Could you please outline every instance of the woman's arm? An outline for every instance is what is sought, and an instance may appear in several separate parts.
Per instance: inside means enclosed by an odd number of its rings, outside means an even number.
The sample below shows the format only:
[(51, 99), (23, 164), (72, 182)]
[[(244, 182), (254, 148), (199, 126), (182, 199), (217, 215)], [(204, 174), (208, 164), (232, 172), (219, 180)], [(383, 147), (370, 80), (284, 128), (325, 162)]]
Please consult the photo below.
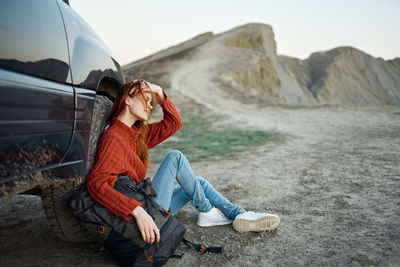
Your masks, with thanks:
[(103, 135), (98, 147), (98, 151), (96, 157), (96, 163), (89, 175), (87, 179), (87, 186), (89, 194), (94, 200), (125, 220), (135, 219), (144, 241), (150, 244), (155, 241), (159, 242), (160, 238), (159, 230), (154, 221), (146, 211), (142, 208), (142, 204), (130, 197), (128, 197), (115, 190), (113, 187), (117, 178), (117, 175), (124, 172), (124, 153), (120, 143), (115, 137)]
[(158, 122), (153, 123), (148, 125), (146, 137), (148, 148), (150, 149), (155, 146), (162, 142), (179, 130), (182, 126), (182, 122), (179, 114), (171, 100), (164, 90), (159, 87), (161, 89), (156, 93), (157, 95), (156, 100), (161, 107), (163, 111), (163, 120)]
[(96, 162), (93, 168), (87, 178), (87, 188), (90, 195), (94, 200), (108, 209), (117, 215), (127, 220), (132, 219), (131, 211), (142, 204), (132, 198), (126, 196), (117, 191), (113, 187), (115, 184), (118, 174), (125, 172), (124, 163), (124, 156), (122, 144), (115, 137), (107, 135), (103, 135), (98, 146), (98, 151), (96, 157)]

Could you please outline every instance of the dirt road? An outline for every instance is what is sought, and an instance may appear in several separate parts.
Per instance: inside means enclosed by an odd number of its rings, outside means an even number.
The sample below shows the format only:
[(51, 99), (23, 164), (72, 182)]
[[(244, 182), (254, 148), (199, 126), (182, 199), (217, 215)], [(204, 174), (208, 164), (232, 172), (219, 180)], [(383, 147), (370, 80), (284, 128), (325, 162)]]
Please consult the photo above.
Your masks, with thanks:
[[(281, 224), (276, 231), (269, 233), (236, 233), (230, 225), (203, 229), (196, 226), (196, 211), (188, 204), (177, 216), (188, 228), (187, 238), (210, 245), (224, 245), (226, 254), (200, 256), (182, 246), (178, 250), (186, 255), (181, 259), (170, 259), (168, 266), (308, 266), (364, 266), (368, 265), (389, 266), (399, 266), (400, 259), (400, 108), (392, 107), (354, 108), (332, 107), (290, 109), (278, 107), (259, 109), (246, 117), (239, 114), (233, 118), (222, 122), (240, 127), (279, 131), (284, 138), (278, 143), (270, 143), (239, 155), (234, 159), (217, 159), (192, 164), (195, 173), (207, 179), (230, 200), (249, 210), (265, 211), (277, 214), (281, 217)], [(116, 266), (109, 253), (96, 253), (96, 245), (72, 244), (54, 240), (46, 221), (40, 198), (33, 196), (16, 196), (5, 203), (0, 203), (0, 266)], [(156, 170), (156, 166), (148, 172), (151, 178)]]

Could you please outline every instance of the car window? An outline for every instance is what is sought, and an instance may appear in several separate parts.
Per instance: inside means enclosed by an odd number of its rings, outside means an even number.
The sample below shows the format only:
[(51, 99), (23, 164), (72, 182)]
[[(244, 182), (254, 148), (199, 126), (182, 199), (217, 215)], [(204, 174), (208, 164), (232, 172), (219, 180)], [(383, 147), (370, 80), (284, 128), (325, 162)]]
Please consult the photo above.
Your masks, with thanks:
[(58, 5), (55, 0), (1, 0), (0, 5), (0, 68), (9, 70), (62, 83), (71, 82), (71, 77), (69, 77), (69, 61), (67, 44), (64, 26)]

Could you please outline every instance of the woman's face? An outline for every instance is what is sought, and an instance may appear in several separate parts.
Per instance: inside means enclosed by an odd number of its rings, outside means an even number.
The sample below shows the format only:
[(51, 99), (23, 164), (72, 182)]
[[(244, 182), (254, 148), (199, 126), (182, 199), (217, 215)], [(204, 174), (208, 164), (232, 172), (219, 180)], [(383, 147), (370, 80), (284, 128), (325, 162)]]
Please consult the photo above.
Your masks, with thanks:
[(136, 116), (138, 120), (145, 121), (150, 117), (151, 111), (153, 107), (152, 106), (152, 96), (150, 92), (151, 91), (146, 90), (145, 92), (144, 90), (144, 98), (142, 101), (142, 95), (138, 93), (131, 98), (130, 99), (128, 106), (129, 106), (129, 110), (132, 115)]

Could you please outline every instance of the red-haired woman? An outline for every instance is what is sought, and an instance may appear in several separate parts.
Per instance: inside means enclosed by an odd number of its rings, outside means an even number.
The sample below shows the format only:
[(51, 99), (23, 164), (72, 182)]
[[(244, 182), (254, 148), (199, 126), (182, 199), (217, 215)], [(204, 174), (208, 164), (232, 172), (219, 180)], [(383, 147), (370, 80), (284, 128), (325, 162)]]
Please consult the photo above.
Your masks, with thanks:
[[(94, 200), (126, 220), (135, 219), (144, 241), (151, 244), (155, 241), (159, 241), (160, 235), (159, 230), (151, 217), (136, 200), (125, 196), (117, 191), (113, 187), (119, 174), (129, 176), (137, 183), (145, 178), (147, 169), (150, 165), (148, 150), (165, 140), (181, 128), (182, 124), (179, 114), (170, 98), (160, 86), (141, 80), (135, 80), (122, 86), (115, 100), (111, 113), (111, 125), (103, 134), (100, 141), (96, 158), (96, 162), (87, 179), (88, 192)], [(203, 227), (231, 224), (233, 220), (233, 228), (238, 231), (259, 231), (275, 229), (279, 224), (279, 217), (273, 214), (248, 212), (241, 207), (233, 204), (218, 192), (203, 178), (195, 176), (186, 157), (179, 151), (175, 150), (167, 153), (151, 183), (157, 194), (156, 201), (165, 209), (175, 214), (189, 201), (199, 212), (197, 224)], [(152, 97), (155, 93), (156, 100), (163, 110), (163, 121), (146, 124), (151, 117), (152, 105)], [(178, 182), (179, 186), (174, 187), (174, 180)]]

